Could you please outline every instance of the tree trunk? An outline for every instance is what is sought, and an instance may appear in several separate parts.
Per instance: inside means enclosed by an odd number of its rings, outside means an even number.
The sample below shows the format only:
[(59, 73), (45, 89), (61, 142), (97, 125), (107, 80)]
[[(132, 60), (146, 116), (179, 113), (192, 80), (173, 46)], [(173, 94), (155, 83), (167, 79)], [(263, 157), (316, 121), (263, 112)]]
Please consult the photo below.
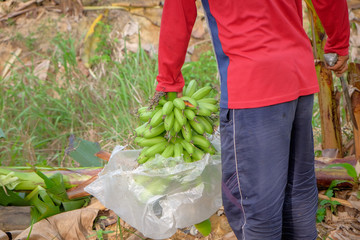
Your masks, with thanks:
[(339, 106), (339, 102), (334, 91), (332, 75), (330, 70), (326, 69), (323, 62), (319, 62), (316, 66), (316, 70), (318, 78), (320, 90), (318, 94), (319, 107), (320, 111), (321, 124), (322, 142), (322, 149), (326, 151), (328, 149), (336, 149), (337, 153), (336, 157), (343, 157), (342, 139), (341, 134)]
[(316, 13), (311, 0), (305, 0), (309, 14), (309, 20), (311, 24), (312, 36), (313, 51), (316, 64), (316, 70), (320, 88), (320, 91), (318, 95), (320, 112), (322, 136), (322, 150), (332, 149), (330, 150), (337, 149), (337, 157), (343, 157), (343, 153), (340, 122), (340, 115), (338, 109), (338, 102), (335, 97), (332, 76), (331, 72), (325, 68), (324, 57), (324, 48), (326, 37), (325, 31)]
[(3, 207), (5, 206), (0, 206), (0, 228), (2, 231), (21, 230), (28, 228), (31, 223), (30, 208), (31, 207), (25, 206), (26, 207), (15, 206), (11, 206)]
[[(360, 89), (360, 64), (356, 63), (350, 63), (349, 65), (348, 72), (348, 76), (350, 84), (351, 85), (356, 89)], [(359, 90), (355, 90), (351, 96), (352, 110), (354, 114), (356, 122), (357, 122), (358, 126), (360, 126), (360, 94)], [(354, 136), (355, 154), (357, 161), (356, 169), (358, 174), (360, 173), (360, 129), (354, 129), (353, 128)]]

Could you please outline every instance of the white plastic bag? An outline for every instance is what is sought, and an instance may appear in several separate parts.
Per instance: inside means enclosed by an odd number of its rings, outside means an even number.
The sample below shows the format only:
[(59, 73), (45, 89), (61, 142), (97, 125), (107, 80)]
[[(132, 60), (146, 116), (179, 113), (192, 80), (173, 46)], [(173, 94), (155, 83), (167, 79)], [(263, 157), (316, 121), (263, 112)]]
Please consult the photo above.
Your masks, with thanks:
[(146, 237), (154, 239), (163, 239), (171, 237), (177, 229), (191, 226), (207, 219), (222, 206), (221, 191), (221, 164), (220, 155), (212, 155), (206, 154), (202, 160), (186, 164), (181, 158), (172, 158), (164, 160), (160, 155), (150, 162), (137, 167), (136, 159), (141, 151), (137, 150), (123, 150), (123, 147), (117, 146), (112, 153), (109, 163), (105, 166), (98, 179), (84, 189), (94, 196), (106, 207), (114, 211), (119, 217), (138, 230)]

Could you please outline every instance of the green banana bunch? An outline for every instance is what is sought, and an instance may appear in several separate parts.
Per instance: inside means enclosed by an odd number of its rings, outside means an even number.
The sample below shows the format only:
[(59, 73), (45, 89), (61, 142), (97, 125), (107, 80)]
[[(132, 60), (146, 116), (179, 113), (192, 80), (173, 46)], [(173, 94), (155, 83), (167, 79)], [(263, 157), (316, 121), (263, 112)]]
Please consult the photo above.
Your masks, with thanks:
[(218, 101), (214, 98), (208, 96), (213, 89), (210, 85), (198, 89), (198, 84), (194, 79), (184, 88), (182, 97), (177, 97), (177, 93), (170, 92), (160, 98), (156, 106), (146, 107), (142, 107), (138, 109), (138, 114), (139, 118), (143, 123), (135, 129), (136, 138), (133, 140), (136, 144), (143, 148), (138, 158), (138, 163), (142, 164), (152, 159), (158, 154), (165, 158), (178, 157), (182, 157), (185, 162), (191, 162), (201, 160), (206, 153), (213, 154), (217, 153), (215, 149), (207, 138), (207, 134), (211, 135), (213, 133), (216, 121), (212, 120), (218, 118)]

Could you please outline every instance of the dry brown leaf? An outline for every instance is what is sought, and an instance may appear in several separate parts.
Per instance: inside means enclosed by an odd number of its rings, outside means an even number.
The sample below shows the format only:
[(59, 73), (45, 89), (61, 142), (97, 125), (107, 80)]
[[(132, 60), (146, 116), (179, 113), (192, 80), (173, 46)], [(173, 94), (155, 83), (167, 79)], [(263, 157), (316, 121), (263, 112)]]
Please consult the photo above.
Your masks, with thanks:
[(6, 63), (4, 66), (1, 76), (4, 78), (5, 78), (12, 66), (15, 61), (20, 54), (21, 54), (22, 50), (23, 49), (18, 48), (12, 55), (10, 59)]
[[(34, 224), (31, 231), (30, 240), (85, 240), (94, 239), (96, 238), (89, 237), (92, 233), (93, 222), (97, 215), (99, 210), (94, 208), (84, 208), (72, 211), (61, 213), (40, 221)], [(26, 240), (28, 236), (31, 227), (22, 232), (16, 239), (19, 240)]]
[(85, 208), (90, 208), (100, 210), (105, 210), (106, 208), (101, 204), (99, 200), (93, 197), (92, 199), (91, 197), (91, 201), (90, 204)]
[(230, 232), (232, 232), (232, 230), (229, 224), (225, 215), (217, 216), (219, 215), (215, 214), (210, 217), (210, 220), (212, 228), (212, 233), (214, 236), (215, 237), (220, 237)]
[(47, 73), (50, 65), (50, 60), (45, 60), (43, 61), (35, 67), (34, 72), (34, 76), (38, 77), (41, 81), (45, 81), (47, 77)]
[(360, 211), (360, 201), (356, 196), (355, 194), (351, 195), (349, 199), (348, 200), (352, 206), (353, 207), (359, 211)]

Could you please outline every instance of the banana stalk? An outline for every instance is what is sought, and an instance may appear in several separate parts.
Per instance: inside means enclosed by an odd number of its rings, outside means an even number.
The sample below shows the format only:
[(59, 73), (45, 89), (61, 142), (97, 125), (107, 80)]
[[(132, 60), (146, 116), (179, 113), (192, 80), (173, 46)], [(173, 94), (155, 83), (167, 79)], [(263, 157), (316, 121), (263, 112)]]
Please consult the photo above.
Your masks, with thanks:
[[(62, 173), (64, 180), (65, 188), (68, 189), (76, 186), (96, 175), (103, 169), (98, 167), (92, 168), (48, 168), (42, 167), (37, 169), (49, 177), (57, 173)], [(35, 173), (31, 167), (0, 167), (0, 176), (5, 176), (11, 173), (13, 177), (17, 177), (18, 184), (14, 188), (14, 190), (19, 191), (30, 191), (34, 190), (38, 186), (45, 186), (44, 180)]]

